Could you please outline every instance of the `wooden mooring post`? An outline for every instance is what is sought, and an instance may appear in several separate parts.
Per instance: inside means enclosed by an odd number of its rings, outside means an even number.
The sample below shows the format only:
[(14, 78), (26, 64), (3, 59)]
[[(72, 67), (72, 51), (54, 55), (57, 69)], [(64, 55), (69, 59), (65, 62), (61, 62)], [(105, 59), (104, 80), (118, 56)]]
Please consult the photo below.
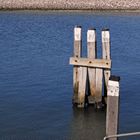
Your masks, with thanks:
[[(111, 76), (109, 79), (108, 83), (107, 98), (107, 106), (106, 121), (106, 136), (116, 135), (118, 132), (118, 127), (119, 111), (119, 85), (120, 77), (116, 76)], [(115, 138), (109, 138), (109, 140), (117, 140), (116, 136)]]
[[(103, 102), (102, 98), (103, 94), (106, 94), (106, 90), (102, 92), (103, 84), (104, 82), (104, 86), (107, 90), (107, 84), (111, 71), (110, 73), (111, 68), (110, 49), (110, 34), (108, 29), (106, 29), (102, 30), (102, 58), (98, 58), (97, 56), (96, 29), (92, 28), (90, 28), (87, 32), (87, 58), (82, 58), (81, 54), (82, 48), (82, 30), (81, 26), (76, 26), (74, 29), (74, 53), (73, 57), (70, 58), (70, 65), (74, 65), (73, 72), (73, 85), (74, 91), (73, 100), (73, 104), (75, 104), (79, 107), (83, 107), (88, 104), (92, 104), (96, 105), (97, 109), (101, 107)], [(86, 93), (88, 86), (89, 88), (89, 93)], [(88, 101), (84, 100), (88, 95)]]
[[(96, 57), (97, 53), (96, 42), (96, 29), (92, 28), (88, 30), (87, 33), (87, 57), (90, 59), (96, 59), (97, 55)], [(88, 67), (88, 74), (89, 84), (90, 92), (90, 96), (88, 96), (88, 99), (89, 103), (95, 103), (96, 91), (96, 68), (94, 68)]]
[[(81, 51), (82, 41), (81, 26), (76, 26), (74, 29), (74, 57), (76, 58), (80, 58), (81, 56)], [(73, 73), (73, 86), (74, 90), (73, 99), (73, 104), (77, 104), (78, 102), (78, 96), (79, 82), (79, 74), (78, 69), (79, 71), (79, 66), (75, 65), (74, 64)]]
[[(110, 46), (110, 34), (109, 29), (103, 29), (102, 32), (102, 51), (103, 51), (102, 55), (103, 59), (110, 60), (111, 59)], [(106, 103), (107, 101), (106, 102), (107, 93), (108, 81), (111, 74), (111, 73), (110, 69), (105, 69), (104, 72), (104, 98)]]

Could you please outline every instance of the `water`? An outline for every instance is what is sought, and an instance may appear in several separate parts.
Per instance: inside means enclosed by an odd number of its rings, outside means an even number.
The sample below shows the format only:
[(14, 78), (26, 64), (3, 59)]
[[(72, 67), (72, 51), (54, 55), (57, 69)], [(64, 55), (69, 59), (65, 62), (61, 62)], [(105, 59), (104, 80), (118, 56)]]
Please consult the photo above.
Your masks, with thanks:
[[(95, 139), (99, 140), (103, 138), (104, 134), (105, 116), (105, 112), (97, 112), (91, 107), (85, 110), (72, 109), (71, 99), (73, 91), (72, 90), (72, 66), (69, 65), (69, 57), (72, 56), (73, 48), (73, 29), (75, 25), (82, 25), (83, 29), (83, 40), (84, 51), (83, 56), (86, 56), (86, 32), (88, 28), (93, 26), (97, 29), (98, 43), (98, 47), (99, 57), (101, 54), (101, 38), (100, 36), (102, 27), (109, 27), (111, 34), (111, 49), (113, 65), (112, 73), (121, 76), (121, 92), (120, 115), (120, 119), (119, 132), (123, 132), (140, 131), (140, 98), (139, 94), (140, 88), (139, 84), (140, 78), (140, 46), (140, 14), (125, 14), (77, 13), (58, 13), (23, 11), (21, 12), (0, 12), (0, 93), (0, 138), (4, 140), (53, 140), (88, 140)], [(140, 137), (133, 137), (133, 140), (138, 140)]]

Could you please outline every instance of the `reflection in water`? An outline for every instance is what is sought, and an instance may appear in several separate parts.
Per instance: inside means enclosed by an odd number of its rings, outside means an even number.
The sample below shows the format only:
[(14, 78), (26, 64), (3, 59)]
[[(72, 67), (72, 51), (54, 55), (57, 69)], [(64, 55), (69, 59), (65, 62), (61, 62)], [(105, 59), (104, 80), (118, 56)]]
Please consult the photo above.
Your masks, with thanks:
[(83, 109), (73, 108), (73, 117), (71, 125), (71, 139), (74, 140), (92, 140), (90, 139), (97, 140), (103, 140), (103, 138), (105, 135), (105, 111), (100, 111), (102, 110), (95, 111), (93, 106), (90, 106), (90, 107)]

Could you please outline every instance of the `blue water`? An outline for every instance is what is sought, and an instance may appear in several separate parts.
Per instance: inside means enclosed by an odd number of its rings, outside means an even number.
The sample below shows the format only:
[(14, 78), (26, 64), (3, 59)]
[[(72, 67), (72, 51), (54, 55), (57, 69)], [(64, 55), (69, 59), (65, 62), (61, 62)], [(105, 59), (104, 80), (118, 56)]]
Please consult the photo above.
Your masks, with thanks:
[[(91, 107), (85, 110), (72, 109), (71, 99), (73, 91), (72, 86), (72, 66), (69, 65), (69, 58), (73, 53), (73, 29), (75, 25), (81, 25), (83, 28), (83, 56), (86, 56), (86, 32), (89, 27), (95, 27), (97, 31), (98, 48), (99, 56), (101, 55), (101, 29), (107, 26), (110, 30), (111, 36), (111, 52), (113, 64), (112, 74), (121, 76), (121, 87), (120, 92), (121, 96), (120, 101), (120, 116), (119, 133), (135, 131), (140, 131), (140, 66), (140, 14), (112, 14), (90, 13), (55, 13), (31, 11), (12, 12), (0, 12), (0, 138), (4, 140), (81, 140), (102, 139), (104, 135), (105, 117), (105, 112), (97, 112)], [(139, 140), (140, 137), (133, 137), (133, 140)]]

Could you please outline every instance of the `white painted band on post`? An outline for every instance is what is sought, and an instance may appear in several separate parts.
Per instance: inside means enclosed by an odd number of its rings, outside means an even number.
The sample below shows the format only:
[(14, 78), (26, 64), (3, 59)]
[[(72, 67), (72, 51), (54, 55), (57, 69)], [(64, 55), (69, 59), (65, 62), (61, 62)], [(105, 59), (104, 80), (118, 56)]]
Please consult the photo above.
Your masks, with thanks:
[(95, 30), (88, 30), (87, 35), (87, 42), (95, 42), (96, 40), (95, 34)]
[(81, 28), (76, 28), (78, 27), (74, 28), (74, 40), (76, 41), (80, 41), (81, 39)]
[(108, 85), (110, 86), (119, 87), (119, 82), (115, 81), (113, 81), (109, 80)]
[(108, 85), (108, 89), (107, 96), (119, 96), (119, 82), (115, 81), (113, 81), (109, 80)]
[(110, 32), (108, 31), (102, 31), (102, 42), (110, 42)]

